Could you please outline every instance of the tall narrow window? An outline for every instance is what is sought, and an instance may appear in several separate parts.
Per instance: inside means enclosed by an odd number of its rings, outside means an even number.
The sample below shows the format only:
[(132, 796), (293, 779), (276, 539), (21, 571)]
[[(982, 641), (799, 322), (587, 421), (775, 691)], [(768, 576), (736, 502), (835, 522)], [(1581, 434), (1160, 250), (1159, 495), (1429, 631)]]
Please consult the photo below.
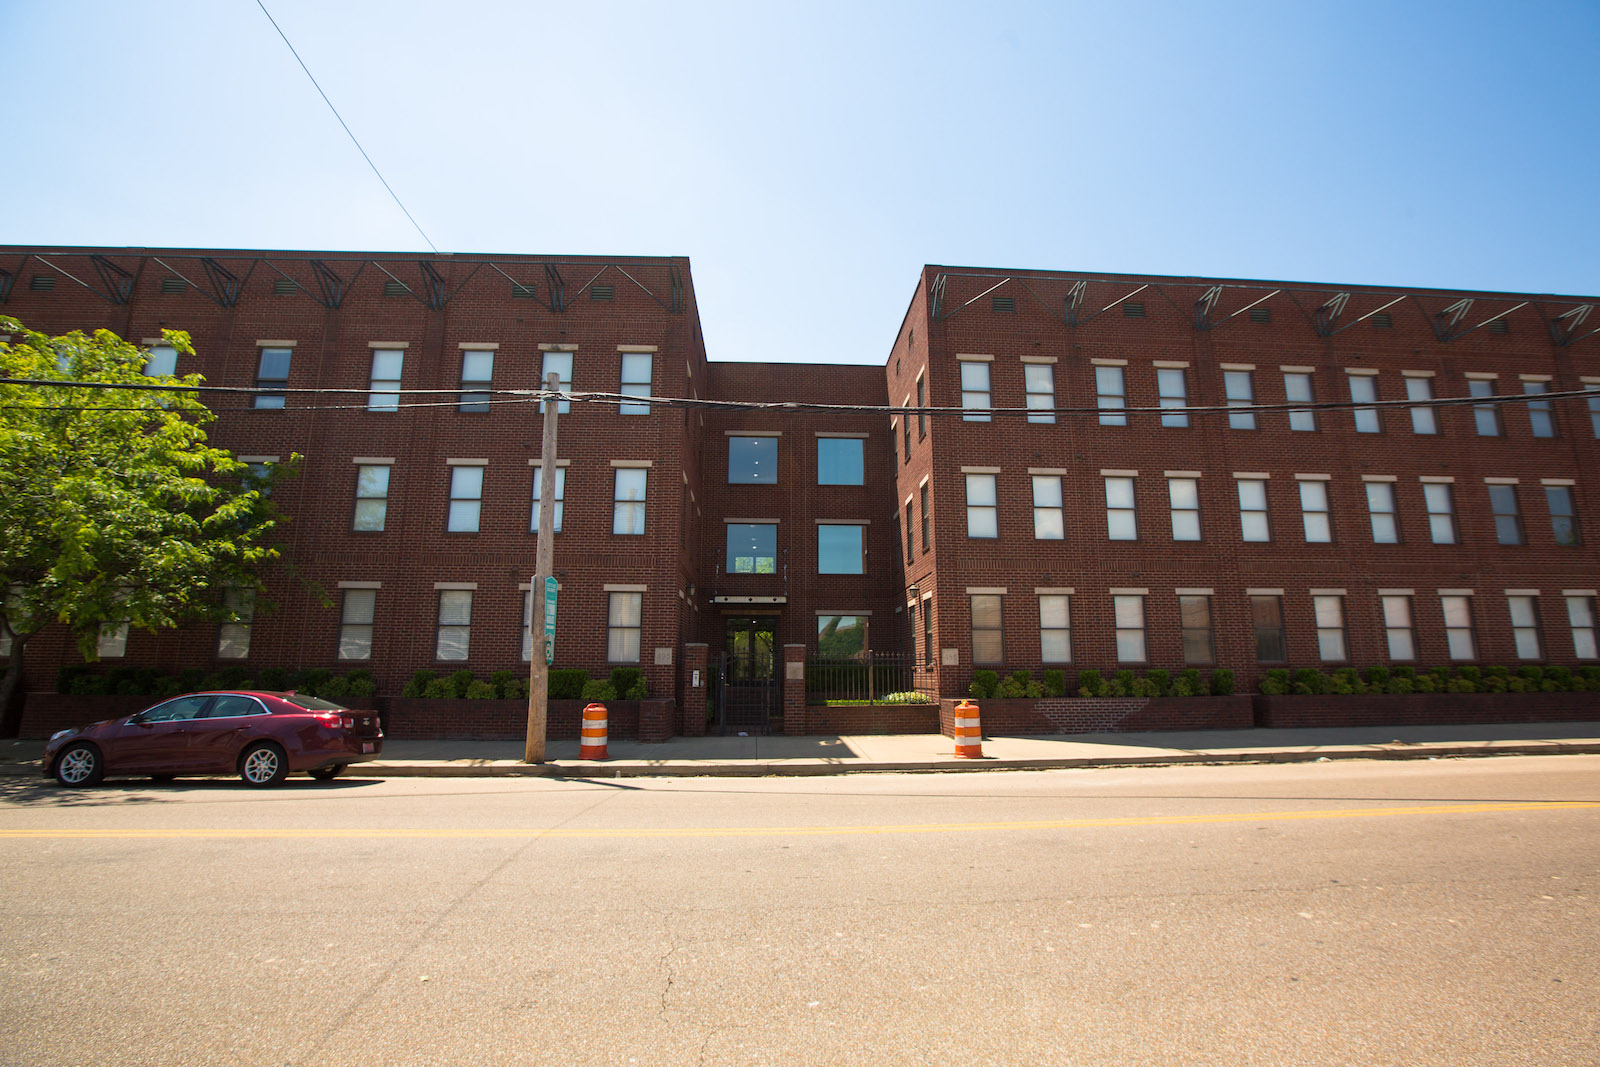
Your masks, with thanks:
[(1559, 485), (1546, 485), (1545, 490), (1552, 528), (1553, 539), (1557, 545), (1568, 546), (1579, 544), (1579, 538), (1572, 493), (1570, 487)]
[(1381, 600), (1389, 659), (1395, 661), (1408, 662), (1416, 659), (1416, 653), (1411, 598), (1406, 595), (1382, 595)]
[(929, 484), (925, 483), (919, 487), (920, 509), (920, 537), (921, 551), (925, 553), (930, 550), (931, 536), (930, 489)]
[[(926, 406), (926, 384), (924, 378), (918, 377), (916, 385), (917, 406), (919, 410), (918, 417), (918, 440), (926, 439), (927, 434), (927, 416), (923, 410)], [(908, 453), (910, 445), (910, 424), (908, 418), (906, 426), (906, 438)]]
[(1184, 662), (1189, 665), (1200, 665), (1213, 663), (1215, 659), (1210, 597), (1205, 595), (1179, 595), (1180, 620)]
[(1327, 483), (1319, 480), (1300, 480), (1298, 484), (1302, 510), (1304, 536), (1307, 543), (1331, 543), (1331, 525), (1329, 500)]
[[(1286, 399), (1287, 403), (1314, 403), (1314, 398), (1311, 373), (1301, 372), (1284, 372), (1284, 381)], [(1316, 431), (1316, 416), (1314, 411), (1302, 409), (1289, 411), (1289, 426), (1292, 431)]]
[(1510, 484), (1490, 484), (1488, 488), (1498, 543), (1504, 545), (1522, 545), (1525, 539), (1521, 522), (1515, 486)]
[(926, 655), (925, 663), (932, 664), (935, 660), (933, 617), (933, 602), (931, 597), (924, 597), (922, 619), (925, 655)]
[[(1533, 400), (1526, 403), (1532, 435), (1536, 438), (1554, 438), (1556, 434), (1551, 401), (1547, 400)], [(1525, 395), (1535, 396), (1545, 394), (1550, 390), (1546, 381), (1524, 380), (1523, 391)]]
[[(1231, 408), (1245, 408), (1254, 404), (1252, 372), (1247, 370), (1228, 370), (1223, 373), (1227, 406)], [(1256, 428), (1256, 418), (1254, 412), (1246, 410), (1229, 412), (1229, 425), (1231, 429), (1252, 430)]]
[(1103, 410), (1099, 417), (1099, 424), (1105, 426), (1127, 426), (1127, 416), (1120, 411), (1113, 413), (1103, 413), (1108, 409), (1122, 409), (1126, 407), (1126, 395), (1124, 371), (1121, 366), (1095, 366), (1095, 373), (1097, 396), (1097, 407)]
[(614, 480), (613, 535), (642, 536), (645, 532), (645, 515), (648, 471), (643, 468), (616, 468)]
[[(554, 517), (553, 533), (560, 533), (562, 529), (564, 506), (564, 497), (567, 468), (558, 466), (555, 470), (554, 485)], [(532, 500), (530, 526), (530, 532), (538, 533), (544, 468), (542, 464), (532, 468)]]
[(910, 462), (912, 445), (911, 438), (911, 422), (909, 412), (906, 412), (903, 421), (903, 429), (905, 460), (906, 464)]
[(1053, 424), (1057, 421), (1053, 411), (1055, 405), (1054, 382), (1054, 369), (1051, 364), (1024, 364), (1024, 377), (1026, 406), (1030, 411), (1027, 422), (1037, 424)]
[(1263, 663), (1287, 662), (1286, 641), (1281, 609), (1281, 598), (1277, 595), (1251, 595), (1252, 618), (1256, 643), (1257, 660)]
[(991, 406), (990, 385), (990, 368), (988, 362), (964, 361), (960, 363), (960, 373), (962, 393), (962, 406), (966, 412), (963, 417), (965, 421), (989, 422), (991, 418), (988, 410)]
[(469, 590), (446, 589), (438, 592), (438, 618), (436, 638), (436, 659), (443, 661), (465, 661), (469, 655), (473, 592)]
[(487, 413), (490, 409), (490, 388), (492, 383), (494, 356), (494, 350), (465, 350), (462, 354), (462, 363), (460, 380), (461, 390), (458, 401), (458, 411), (465, 413)]
[(1523, 660), (1537, 660), (1543, 657), (1536, 597), (1529, 595), (1509, 595), (1508, 602), (1513, 637), (1517, 658)]
[(1239, 501), (1242, 539), (1246, 542), (1266, 542), (1271, 540), (1265, 480), (1239, 478), (1236, 482)]
[(1470, 595), (1441, 595), (1441, 602), (1444, 618), (1448, 657), (1455, 662), (1476, 659), (1476, 649)]
[(1002, 596), (993, 594), (972, 594), (971, 599), (973, 661), (975, 665), (994, 665), (1004, 663), (1004, 652)]
[(816, 439), (817, 451), (817, 480), (819, 485), (864, 485), (864, 441), (858, 438), (820, 438)]
[(356, 497), (352, 529), (356, 531), (381, 532), (385, 529), (390, 467), (385, 465), (360, 465), (357, 469)]
[(1453, 491), (1448, 483), (1424, 483), (1423, 488), (1430, 528), (1431, 541), (1436, 544), (1455, 544), (1457, 540), (1456, 523), (1453, 505)]
[(642, 622), (642, 592), (611, 592), (609, 596), (607, 634), (607, 663), (638, 663), (640, 659)]
[(345, 589), (343, 593), (339, 635), (338, 660), (370, 660), (372, 652), (376, 589)]
[(1040, 594), (1039, 599), (1041, 659), (1045, 663), (1069, 663), (1072, 659), (1071, 636), (1070, 597), (1063, 594)]
[[(1437, 425), (1434, 411), (1431, 406), (1417, 406), (1409, 409), (1414, 433), (1420, 435), (1432, 435), (1437, 433)], [(1433, 400), (1432, 381), (1427, 377), (1405, 377), (1407, 400), (1422, 402)]]
[(1319, 659), (1324, 662), (1344, 662), (1348, 657), (1347, 652), (1343, 603), (1343, 597), (1338, 595), (1314, 595), (1312, 599), (1318, 639)]
[(478, 532), (480, 520), (483, 489), (484, 468), (480, 466), (455, 466), (451, 469), (451, 479), (447, 532)]
[(150, 377), (159, 377), (174, 376), (176, 372), (177, 349), (170, 345), (152, 345), (147, 352), (147, 358), (143, 373)]
[(1198, 541), (1202, 539), (1198, 499), (1198, 482), (1195, 478), (1179, 477), (1169, 477), (1168, 481), (1173, 541)]
[(913, 524), (913, 504), (908, 501), (905, 505), (904, 514), (904, 531), (906, 562), (911, 563), (914, 559)]
[(1060, 476), (1035, 474), (1032, 478), (1034, 531), (1036, 539), (1045, 540), (1064, 539), (1064, 510)]
[(917, 606), (914, 600), (907, 603), (907, 626), (911, 639), (912, 663), (921, 663), (917, 646), (918, 640), (920, 635), (917, 624)]
[(1186, 411), (1187, 405), (1186, 372), (1180, 368), (1157, 368), (1157, 377), (1159, 404), (1163, 411), (1161, 418), (1161, 427), (1187, 427), (1190, 420)]
[[(1375, 376), (1350, 374), (1347, 379), (1351, 402), (1355, 404), (1375, 403), (1377, 399)], [(1356, 431), (1360, 433), (1381, 433), (1381, 421), (1379, 411), (1376, 407), (1355, 407), (1352, 412)]]
[[(620, 393), (626, 396), (648, 399), (651, 395), (653, 356), (649, 353), (625, 353), (621, 355), (620, 378)], [(624, 415), (649, 415), (650, 403), (635, 402), (619, 404), (618, 413)]]
[[(289, 376), (292, 348), (261, 348), (259, 354), (259, 361), (256, 388), (263, 390), (286, 389)], [(282, 409), (285, 405), (285, 395), (281, 392), (262, 392), (255, 395), (253, 406), (257, 409)]]
[(998, 536), (996, 476), (992, 474), (966, 474), (967, 509), (967, 530), (969, 538), (979, 538), (990, 539)]
[[(1502, 432), (1498, 406), (1492, 403), (1473, 405), (1476, 432), (1480, 436), (1500, 436)], [(1496, 381), (1489, 379), (1474, 378), (1468, 380), (1469, 395), (1475, 398), (1487, 398), (1496, 395)]]
[(236, 617), (231, 621), (222, 623), (219, 628), (217, 654), (217, 659), (243, 659), (248, 658), (255, 597), (255, 590), (246, 588), (228, 588), (224, 594), (224, 605)]
[(1587, 660), (1600, 658), (1600, 645), (1597, 640), (1595, 597), (1583, 595), (1569, 595), (1565, 597), (1568, 618), (1571, 629), (1575, 658)]
[(372, 351), (371, 378), (368, 407), (369, 411), (393, 412), (398, 410), (404, 352), (400, 350), (377, 349)]
[[(567, 394), (572, 388), (574, 356), (572, 352), (547, 351), (543, 355), (542, 365), (538, 387), (543, 390), (548, 375), (553, 372), (558, 375), (557, 390)], [(571, 400), (563, 400), (558, 402), (558, 414), (569, 414), (571, 406)], [(541, 402), (540, 413), (544, 413), (545, 405)]]
[(1114, 595), (1113, 600), (1117, 661), (1123, 663), (1142, 663), (1147, 661), (1144, 603), (1143, 595)]
[(818, 574), (864, 574), (864, 526), (857, 524), (820, 523), (817, 527), (818, 547)]
[(1108, 538), (1112, 540), (1137, 540), (1137, 528), (1133, 477), (1105, 477)]
[(1399, 542), (1398, 529), (1393, 484), (1386, 482), (1366, 482), (1365, 486), (1368, 503), (1372, 534), (1374, 543), (1391, 544)]

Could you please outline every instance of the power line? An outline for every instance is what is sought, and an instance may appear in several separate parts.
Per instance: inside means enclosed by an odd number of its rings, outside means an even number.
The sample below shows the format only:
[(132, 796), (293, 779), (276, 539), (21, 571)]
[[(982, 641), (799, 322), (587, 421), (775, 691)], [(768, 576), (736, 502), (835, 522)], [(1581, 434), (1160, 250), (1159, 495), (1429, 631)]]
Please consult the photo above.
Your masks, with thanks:
[(279, 34), (345, 131), (396, 203), (432, 250), (438, 254), (438, 249), (417, 222), (384, 177), (336, 109), (290, 41), (264, 6), (263, 0), (257, 0), (259, 6)]

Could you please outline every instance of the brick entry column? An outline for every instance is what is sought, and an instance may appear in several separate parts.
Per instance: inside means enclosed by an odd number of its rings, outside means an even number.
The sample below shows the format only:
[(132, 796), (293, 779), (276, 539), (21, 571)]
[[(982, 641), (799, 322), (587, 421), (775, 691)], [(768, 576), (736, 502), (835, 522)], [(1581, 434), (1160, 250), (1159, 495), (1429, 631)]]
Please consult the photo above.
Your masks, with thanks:
[(784, 672), (782, 681), (784, 706), (784, 734), (794, 736), (804, 735), (808, 732), (806, 717), (805, 670), (806, 648), (805, 644), (785, 644), (783, 648)]
[(688, 643), (683, 647), (681, 685), (683, 694), (682, 735), (689, 737), (703, 736), (706, 731), (707, 688), (709, 684), (708, 669), (708, 645), (704, 643)]

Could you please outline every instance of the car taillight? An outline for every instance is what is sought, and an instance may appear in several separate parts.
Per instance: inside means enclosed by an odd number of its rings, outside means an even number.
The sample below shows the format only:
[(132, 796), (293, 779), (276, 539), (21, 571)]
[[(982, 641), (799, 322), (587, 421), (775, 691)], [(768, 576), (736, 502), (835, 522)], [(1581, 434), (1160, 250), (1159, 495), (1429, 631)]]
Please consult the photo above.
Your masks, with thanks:
[(316, 715), (319, 720), (327, 729), (335, 729), (339, 728), (350, 729), (354, 727), (354, 718), (347, 716), (342, 716), (332, 713), (323, 712)]

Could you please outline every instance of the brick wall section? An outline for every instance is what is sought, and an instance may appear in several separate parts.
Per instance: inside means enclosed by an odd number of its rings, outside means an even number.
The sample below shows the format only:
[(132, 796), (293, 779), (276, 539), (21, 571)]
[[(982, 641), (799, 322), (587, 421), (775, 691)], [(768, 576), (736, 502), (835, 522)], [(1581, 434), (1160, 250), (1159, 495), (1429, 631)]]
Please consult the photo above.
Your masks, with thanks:
[(810, 734), (872, 735), (929, 734), (939, 731), (939, 715), (937, 706), (931, 705), (880, 705), (833, 707), (813, 705), (807, 708), (807, 727)]
[[(690, 642), (684, 645), (679, 691), (683, 693), (680, 731), (683, 736), (704, 736), (706, 729), (707, 694), (709, 683), (707, 644), (701, 642)], [(696, 672), (700, 681), (695, 684)]]
[(1254, 696), (1258, 724), (1276, 728), (1340, 726), (1417, 725), (1600, 721), (1600, 692), (1567, 693), (1374, 695), (1370, 694), (1338, 696)]
[[(1132, 698), (991, 699), (978, 700), (980, 724), (984, 735), (1032, 735), (1179, 730), (1245, 729), (1254, 725), (1250, 696), (1221, 697), (1165, 698), (1150, 699)], [(953, 721), (957, 701), (944, 700), (940, 708), (940, 731), (947, 736), (954, 736)]]
[(783, 696), (784, 733), (795, 736), (803, 736), (817, 729), (812, 722), (813, 709), (806, 705), (804, 667), (808, 652), (803, 644), (785, 644), (782, 650), (782, 676), (780, 680)]

